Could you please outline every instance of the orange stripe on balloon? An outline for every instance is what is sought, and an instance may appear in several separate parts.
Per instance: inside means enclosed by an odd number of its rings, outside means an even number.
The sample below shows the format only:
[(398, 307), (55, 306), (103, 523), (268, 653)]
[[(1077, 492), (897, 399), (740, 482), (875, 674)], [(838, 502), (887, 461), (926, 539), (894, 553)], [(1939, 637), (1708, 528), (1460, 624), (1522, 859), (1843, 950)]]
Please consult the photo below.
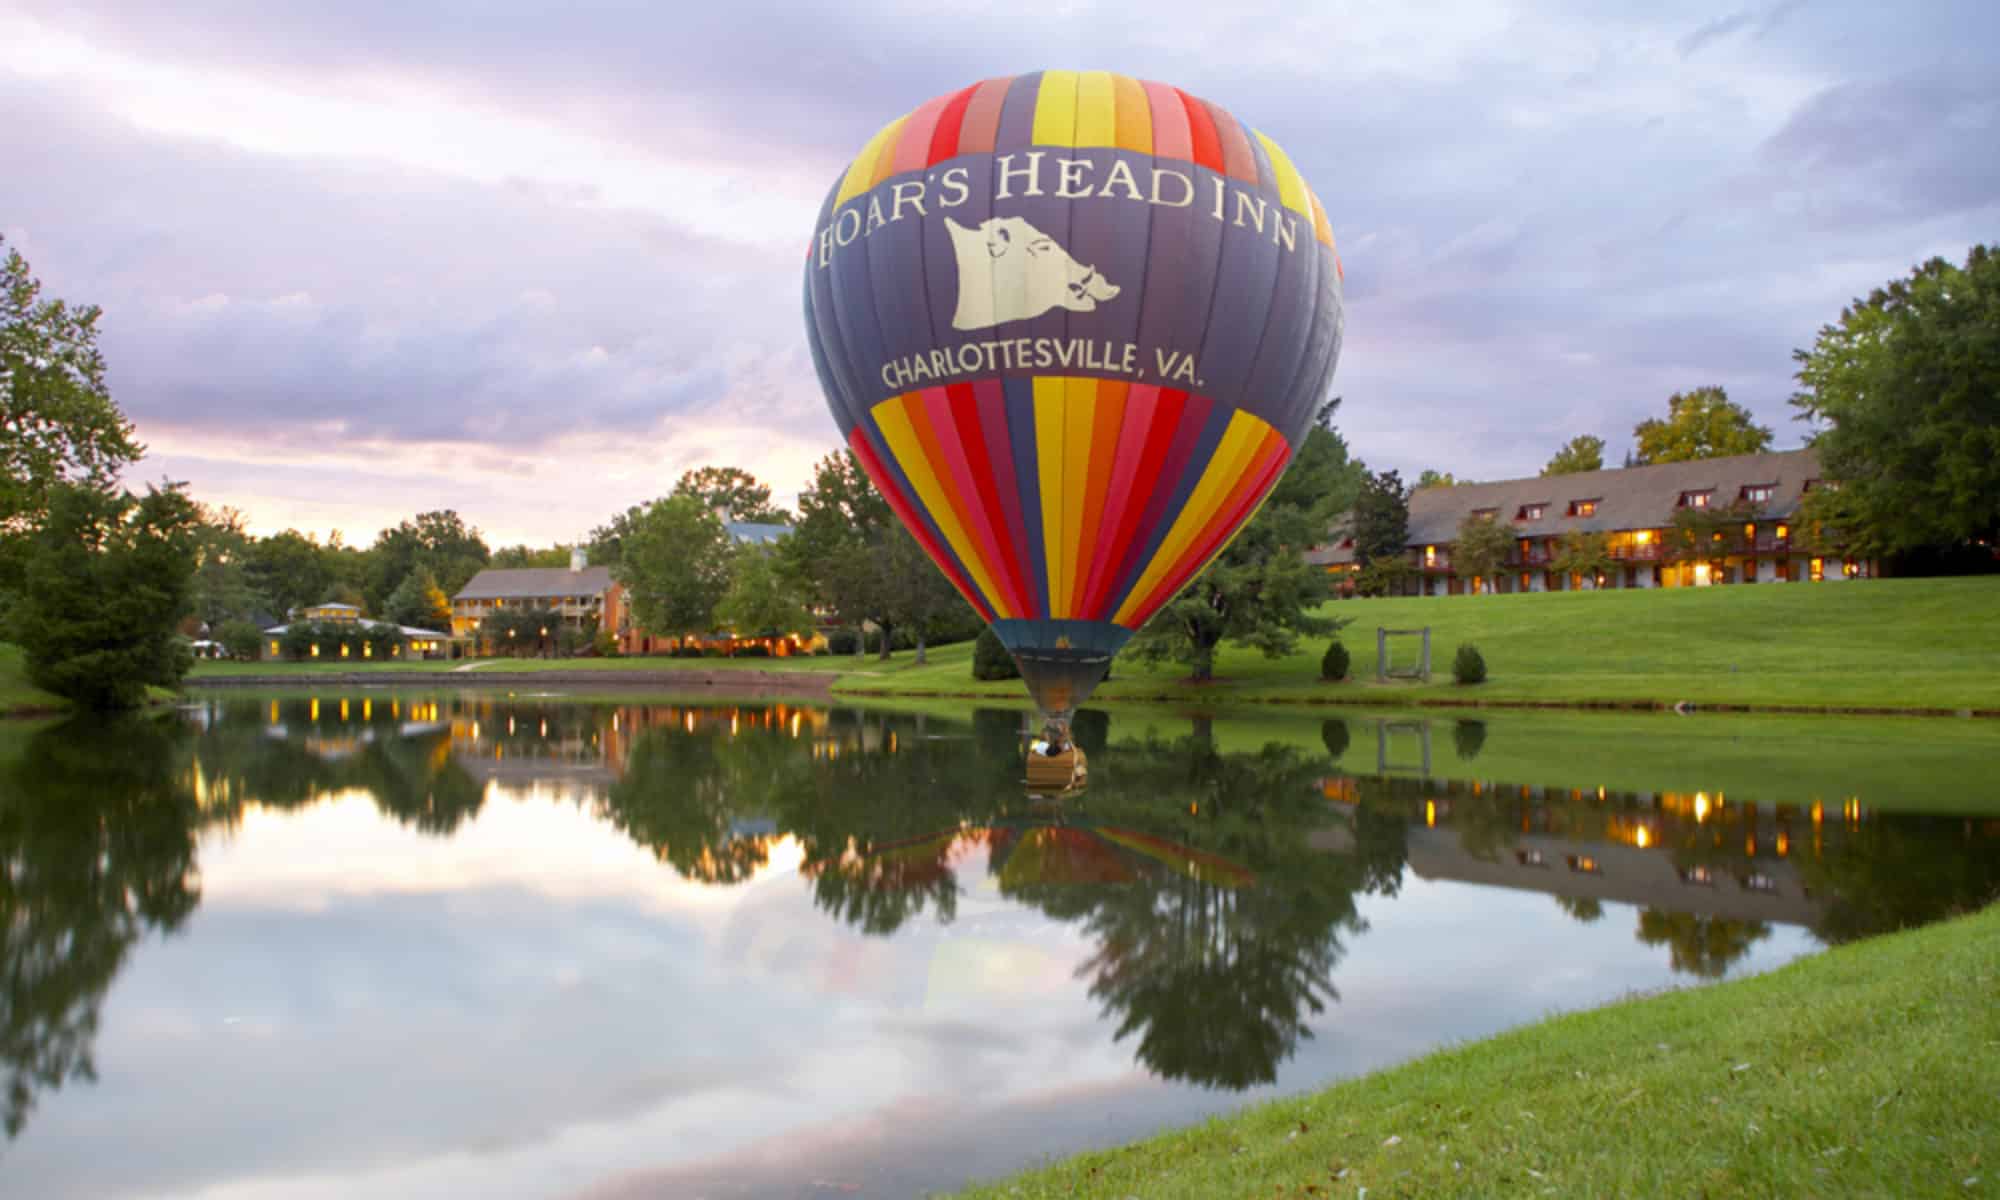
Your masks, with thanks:
[(1330, 248), (1335, 246), (1333, 235), (1323, 206), (1316, 194), (1307, 188), (1312, 210), (1316, 238)]
[(1009, 89), (1018, 77), (1004, 77), (984, 81), (978, 85), (968, 104), (958, 139), (958, 154), (993, 153), (1003, 106)]
[(1225, 164), (1225, 173), (1234, 179), (1255, 186), (1260, 182), (1256, 158), (1245, 131), (1233, 115), (1219, 106), (1205, 101), (1200, 101), (1207, 109), (1213, 121)]
[(893, 150), (908, 120), (906, 115), (892, 123), (891, 127), (886, 131), (875, 158), (869, 177), (868, 188), (872, 189), (890, 176), (894, 160)]
[(1147, 100), (1153, 139), (1152, 151), (1156, 157), (1192, 161), (1194, 157), (1188, 115), (1181, 94), (1170, 86), (1145, 80), (1141, 84)]
[(1116, 110), (1116, 145), (1119, 149), (1151, 154), (1154, 150), (1151, 107), (1145, 89), (1138, 81), (1127, 76), (1114, 74), (1113, 79)]
[(1084, 556), (1085, 528), (1083, 518), (1086, 505), (1097, 399), (1097, 380), (1071, 377), (1063, 382), (1063, 409), (1064, 417), (1062, 521), (1063, 536), (1062, 553), (1064, 562), (1060, 603), (1055, 616), (1073, 618), (1077, 616), (1078, 577), (1086, 560)]
[(931, 142), (937, 126), (946, 107), (954, 97), (949, 94), (932, 98), (908, 116), (898, 136), (891, 158), (889, 173), (898, 175), (926, 167)]
[(1137, 384), (1128, 386), (1118, 440), (1112, 455), (1112, 465), (1099, 524), (1098, 551), (1093, 557), (1084, 591), (1084, 619), (1101, 619), (1103, 592), (1111, 585), (1106, 577), (1120, 567), (1121, 549), (1130, 543), (1130, 524), (1136, 520), (1136, 510), (1143, 507), (1151, 487), (1141, 485), (1140, 464), (1154, 427), (1160, 388), (1153, 385)]
[(950, 556), (942, 550), (913, 505), (897, 486), (866, 437), (861, 426), (857, 425), (850, 434), (850, 447), (868, 475), (907, 529), (952, 584), (983, 618), (990, 623), (994, 618), (993, 610), (957, 569)]
[(1086, 487), (1080, 550), (1082, 561), (1073, 582), (1072, 608), (1076, 616), (1087, 619), (1088, 584), (1095, 567), (1107, 556), (1111, 545), (1105, 535), (1103, 518), (1127, 407), (1129, 382), (1102, 380), (1097, 383), (1097, 400), (1094, 413), (1089, 470)]

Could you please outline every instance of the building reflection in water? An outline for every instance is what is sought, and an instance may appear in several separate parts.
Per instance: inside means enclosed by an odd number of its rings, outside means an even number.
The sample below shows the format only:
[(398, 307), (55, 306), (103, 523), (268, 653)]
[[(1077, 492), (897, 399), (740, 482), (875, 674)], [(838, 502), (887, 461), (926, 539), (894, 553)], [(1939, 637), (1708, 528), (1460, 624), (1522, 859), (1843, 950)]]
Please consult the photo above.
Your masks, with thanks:
[[(968, 721), (786, 704), (660, 703), (604, 697), (361, 694), (209, 699), (173, 719), (44, 730), (0, 764), (0, 953), (7, 968), (0, 1050), (9, 1130), (25, 1123), (39, 1093), (91, 1075), (90, 1047), (102, 996), (135, 941), (178, 928), (199, 903), (198, 836), (237, 825), (251, 806), (284, 811), (361, 793), (387, 818), (426, 836), (450, 837), (495, 802), (568, 804), (619, 831), (684, 879), (723, 888), (774, 872), (794, 872), (820, 913), (871, 936), (891, 936), (914, 920), (951, 922), (974, 886), (1078, 929), (1091, 949), (1077, 971), (1114, 1031), (1156, 1075), (1229, 1090), (1268, 1082), (1337, 997), (1336, 974), (1348, 942), (1366, 933), (1362, 900), (1394, 897), (1408, 878), (1543, 893), (1577, 922), (1610, 921), (1610, 905), (1636, 909), (1634, 935), (1698, 978), (1723, 974), (1776, 925), (1801, 926), (1831, 944), (1964, 911), (2000, 894), (2000, 819), (1876, 811), (1851, 794), (1776, 805), (1717, 790), (1639, 792), (1436, 777), (1437, 765), (1499, 762), (1506, 727), (1468, 720), (1331, 720), (1289, 740), (1234, 737), (1246, 748), (1226, 749), (1216, 726), (1198, 718), (1176, 736), (1117, 736), (1122, 719), (1085, 711), (1073, 727), (1092, 764), (1089, 792), (1053, 802), (1025, 790), (1019, 713), (981, 710)], [(1560, 774), (1561, 745), (1533, 760)]]

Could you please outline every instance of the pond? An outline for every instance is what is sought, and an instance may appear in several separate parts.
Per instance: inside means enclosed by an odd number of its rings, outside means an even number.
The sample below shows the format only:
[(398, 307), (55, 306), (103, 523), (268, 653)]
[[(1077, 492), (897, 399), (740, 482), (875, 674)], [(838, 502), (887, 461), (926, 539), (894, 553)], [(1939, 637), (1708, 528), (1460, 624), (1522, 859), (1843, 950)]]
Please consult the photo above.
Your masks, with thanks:
[(1081, 713), (1089, 786), (1066, 796), (1026, 785), (1021, 711), (852, 709), (618, 693), (214, 691), (171, 714), (105, 724), (0, 725), (0, 1049), (6, 1193), (31, 1196), (912, 1197), (1322, 1084), (1571, 1008), (1773, 967), (1823, 947), (1966, 910), (2000, 893), (2000, 731), (1988, 722), (1634, 716)]

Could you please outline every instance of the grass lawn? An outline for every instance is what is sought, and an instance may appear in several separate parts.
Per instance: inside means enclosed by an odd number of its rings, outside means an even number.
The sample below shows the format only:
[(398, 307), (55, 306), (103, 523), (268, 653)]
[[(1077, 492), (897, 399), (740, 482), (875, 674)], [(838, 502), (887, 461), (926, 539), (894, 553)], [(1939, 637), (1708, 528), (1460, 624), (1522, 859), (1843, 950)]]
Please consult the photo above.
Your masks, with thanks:
[(0, 716), (58, 711), (70, 707), (66, 700), (31, 685), (25, 677), (25, 667), (21, 650), (12, 644), (0, 643)]
[[(787, 658), (676, 658), (661, 656), (549, 659), (509, 658), (470, 660), (476, 668), (463, 673), (469, 681), (484, 673), (602, 672), (608, 676), (681, 670), (846, 673), (858, 671), (864, 674), (878, 666), (872, 656), (860, 661), (851, 656), (803, 656)], [(195, 681), (207, 678), (373, 674), (445, 673), (469, 666), (468, 660), (416, 661), (317, 660), (304, 662), (211, 660), (197, 663), (189, 678)], [(891, 660), (894, 667), (906, 666), (913, 655), (904, 651)]]
[[(1464, 597), (1358, 600), (1329, 604), (1326, 613), (1353, 621), (1341, 634), (1353, 655), (1355, 680), (1333, 686), (1316, 680), (1323, 643), (1277, 661), (1226, 646), (1217, 659), (1218, 682), (1199, 688), (1181, 682), (1186, 670), (1176, 665), (1149, 668), (1121, 659), (1096, 700), (1157, 699), (1223, 704), (1235, 701), (1338, 701), (1383, 706), (1442, 700), (1584, 703), (1678, 702), (1812, 707), (2000, 709), (2000, 577)], [(971, 681), (969, 645), (935, 651), (932, 665), (842, 681), (837, 691), (1019, 696), (1020, 684)], [(1411, 628), (1432, 627), (1434, 679), (1430, 684), (1374, 684), (1375, 627)], [(1478, 645), (1489, 667), (1489, 682), (1470, 689), (1456, 686), (1449, 675), (1454, 648), (1463, 641)], [(1414, 644), (1405, 641), (1397, 653), (1412, 656)]]
[(1348, 1082), (1116, 1150), (1087, 1154), (964, 1193), (967, 1197), (1243, 1197), (1630, 1196), (1992, 1196), (2000, 1193), (2000, 1152), (1992, 1118), (2000, 1074), (2000, 905), (1970, 917), (1821, 953), (1762, 976), (1646, 998), (1548, 1021)]

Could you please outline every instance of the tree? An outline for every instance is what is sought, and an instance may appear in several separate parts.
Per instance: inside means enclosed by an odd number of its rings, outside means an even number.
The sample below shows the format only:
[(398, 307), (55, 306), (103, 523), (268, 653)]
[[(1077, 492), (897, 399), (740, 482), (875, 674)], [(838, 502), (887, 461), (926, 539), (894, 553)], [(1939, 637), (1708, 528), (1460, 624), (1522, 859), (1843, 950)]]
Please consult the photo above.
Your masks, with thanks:
[(715, 608), (729, 587), (731, 547), (720, 521), (693, 495), (677, 495), (653, 502), (643, 511), (624, 538), (620, 561), (612, 568), (614, 578), (628, 590), (636, 624), (657, 635), (683, 635), (708, 632), (715, 627)]
[[(915, 649), (914, 662), (919, 665), (926, 663), (926, 641), (956, 629), (961, 637), (968, 628), (983, 625), (962, 595), (907, 531), (899, 526), (885, 532), (871, 549), (879, 563), (888, 620), (911, 633)], [(889, 641), (885, 630), (880, 657), (888, 658)]]
[(1427, 468), (1420, 475), (1415, 486), (1417, 490), (1435, 487), (1453, 487), (1458, 485), (1459, 481), (1450, 473)]
[(492, 557), (478, 530), (467, 525), (454, 510), (425, 512), (380, 533), (369, 554), (364, 595), (369, 612), (382, 612), (389, 598), (408, 574), (420, 567), (427, 569), (447, 596), (457, 593)]
[(1404, 559), (1408, 541), (1408, 493), (1395, 470), (1363, 476), (1354, 506), (1353, 531), (1356, 559), (1364, 568), (1381, 559)]
[(780, 635), (811, 628), (811, 616), (789, 577), (781, 570), (773, 550), (765, 545), (745, 544), (733, 550), (728, 588), (716, 605), (716, 619), (740, 636)]
[(1715, 572), (1723, 571), (1728, 555), (1746, 549), (1744, 530), (1759, 518), (1761, 507), (1753, 502), (1739, 501), (1726, 506), (1683, 506), (1675, 510), (1665, 537), (1667, 551), (1674, 558), (1688, 562), (1707, 562)]
[(176, 688), (192, 664), (191, 653), (175, 627), (189, 612), (193, 601), (194, 549), (201, 513), (177, 483), (150, 489), (145, 497), (72, 484), (57, 484), (49, 493), (50, 509), (23, 554), (23, 583), (11, 615), (12, 635), (24, 650), (30, 681), (93, 710), (133, 708), (144, 702), (148, 686)]
[(0, 269), (0, 537), (25, 534), (48, 513), (54, 490), (67, 482), (107, 490), (123, 466), (139, 457), (143, 449), (134, 439), (132, 426), (109, 396), (103, 357), (96, 344), (99, 309), (95, 306), (73, 307), (60, 300), (41, 300), (41, 286), (18, 251), (8, 250)]
[(254, 659), (259, 657), (263, 640), (262, 632), (253, 622), (240, 618), (232, 618), (221, 623), (214, 636), (231, 657), (239, 659)]
[(829, 609), (839, 620), (858, 629), (866, 621), (882, 626), (885, 648), (888, 626), (897, 622), (891, 613), (897, 581), (880, 567), (876, 552), (899, 526), (888, 505), (851, 452), (843, 448), (816, 463), (813, 484), (799, 495), (799, 514), (791, 535), (780, 544), (780, 561), (812, 603)]
[(771, 504), (771, 488), (740, 468), (706, 466), (685, 472), (676, 483), (673, 494), (679, 496), (694, 496), (710, 511), (721, 510), (726, 521), (777, 524), (790, 524), (789, 514)]
[(280, 616), (288, 616), (296, 609), (324, 601), (333, 583), (333, 572), (325, 551), (315, 540), (295, 530), (288, 530), (258, 541), (249, 548), (245, 571), (249, 584), (273, 605)]
[(1483, 579), (1489, 592), (1495, 591), (1494, 582), (1513, 549), (1514, 539), (1510, 530), (1491, 516), (1470, 515), (1459, 524), (1451, 551), (1453, 568), (1462, 577), (1470, 576)]
[(1561, 448), (1539, 474), (1544, 477), (1597, 471), (1603, 469), (1604, 439), (1584, 433), (1573, 438)]
[(1749, 410), (1730, 401), (1722, 386), (1704, 386), (1670, 396), (1668, 418), (1643, 420), (1633, 429), (1637, 445), (1636, 464), (1645, 465), (1759, 453), (1769, 449), (1774, 435), (1770, 427), (1756, 425)]
[(1811, 438), (1823, 468), (1841, 486), (1808, 496), (1808, 508), (1841, 529), (1851, 546), (1872, 555), (2000, 538), (2000, 247), (1973, 246), (1962, 268), (1936, 257), (1844, 309), (1838, 324), (1822, 326), (1811, 350), (1794, 351), (1800, 390), (1790, 400), (1802, 418), (1825, 426)]
[(383, 619), (400, 625), (440, 630), (449, 628), (451, 616), (449, 600), (428, 568), (420, 565), (406, 574), (403, 580), (389, 596), (381, 611)]
[(503, 548), (492, 553), (487, 566), (498, 569), (545, 568), (558, 568), (567, 567), (570, 561), (570, 547), (559, 544), (551, 548), (537, 549), (522, 545)]
[(1224, 641), (1255, 648), (1273, 658), (1292, 652), (1300, 636), (1326, 636), (1347, 622), (1314, 615), (1327, 593), (1323, 573), (1305, 562), (1303, 550), (1321, 539), (1337, 514), (1354, 506), (1363, 475), (1330, 423), (1340, 399), (1336, 398), (1322, 408), (1294, 460), (1257, 513), (1194, 580), (1152, 616), (1131, 643), (1128, 651), (1141, 661), (1177, 661), (1187, 664), (1195, 682), (1212, 679), (1215, 649)]
[(1555, 571), (1594, 581), (1598, 576), (1615, 568), (1616, 562), (1611, 553), (1609, 533), (1603, 532), (1590, 532), (1573, 530), (1563, 534), (1559, 541), (1551, 565)]
[(251, 582), (248, 566), (254, 542), (244, 528), (243, 514), (232, 508), (213, 509), (200, 506), (201, 520), (195, 531), (194, 615), (211, 634), (233, 619), (243, 619), (258, 611), (265, 601)]

